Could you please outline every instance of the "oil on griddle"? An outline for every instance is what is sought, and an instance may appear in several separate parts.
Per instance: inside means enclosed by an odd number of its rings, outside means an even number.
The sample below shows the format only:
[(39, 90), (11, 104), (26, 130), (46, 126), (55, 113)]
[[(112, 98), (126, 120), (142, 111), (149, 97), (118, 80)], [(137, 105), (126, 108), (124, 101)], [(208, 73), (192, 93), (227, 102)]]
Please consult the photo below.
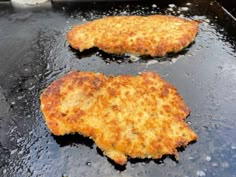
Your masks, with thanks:
[[(138, 176), (145, 176), (149, 177), (156, 176), (218, 176), (235, 177), (236, 159), (235, 129), (236, 125), (235, 115), (236, 81), (235, 53), (236, 47), (235, 21), (230, 18), (215, 1), (203, 0), (180, 0), (178, 1), (153, 2), (121, 3), (92, 3), (88, 5), (82, 4), (65, 6), (54, 4), (52, 10), (17, 10), (0, 6), (0, 24), (1, 28), (0, 35), (0, 51), (1, 55), (0, 62), (0, 93), (1, 108), (0, 127), (1, 134), (0, 157), (0, 176), (6, 177), (11, 176), (99, 176), (127, 176), (131, 177)], [(179, 163), (169, 158), (163, 158), (157, 161), (130, 160), (124, 168), (119, 168), (105, 159), (91, 140), (76, 135), (57, 138), (50, 134), (43, 120), (38, 98), (42, 90), (50, 83), (71, 70), (91, 71), (114, 75), (127, 74), (136, 75), (140, 72), (147, 71), (156, 71), (166, 80), (176, 86), (186, 103), (193, 110), (187, 121), (190, 126), (200, 137), (198, 141), (181, 152)], [(81, 55), (71, 51), (66, 41), (66, 34), (70, 27), (74, 25), (109, 15), (123, 15), (169, 14), (202, 21), (199, 33), (194, 43), (182, 53), (174, 56), (166, 56), (161, 63), (156, 58), (140, 59), (132, 61), (122, 60), (118, 62), (112, 60), (113, 56), (102, 54), (98, 51)]]

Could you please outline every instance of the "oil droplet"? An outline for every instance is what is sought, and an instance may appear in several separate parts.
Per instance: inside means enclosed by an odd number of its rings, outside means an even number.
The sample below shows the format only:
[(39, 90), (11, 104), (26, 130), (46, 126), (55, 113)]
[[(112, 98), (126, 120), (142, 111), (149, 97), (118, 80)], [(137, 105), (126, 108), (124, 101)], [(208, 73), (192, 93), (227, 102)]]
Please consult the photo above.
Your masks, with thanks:
[(212, 164), (213, 167), (217, 167), (218, 165), (218, 163), (214, 162)]
[(220, 165), (224, 168), (229, 168), (229, 163), (228, 162), (224, 162)]
[(20, 100), (24, 97), (22, 96), (18, 96), (17, 99)]
[(188, 11), (190, 9), (187, 7), (181, 7), (180, 10), (183, 11)]
[(236, 146), (232, 145), (231, 148), (233, 150), (235, 150), (236, 148)]
[(176, 7), (176, 5), (174, 4), (169, 4), (168, 6), (171, 8)]
[(136, 165), (135, 164), (131, 164), (131, 166), (133, 169)]
[(155, 4), (152, 5), (153, 8), (157, 8), (157, 5)]
[(211, 157), (210, 156), (206, 156), (206, 161), (211, 161)]
[(147, 68), (149, 65), (153, 65), (159, 62), (156, 60), (149, 60), (146, 65)]
[(201, 170), (198, 170), (197, 172), (197, 176), (203, 177), (206, 176), (205, 172)]
[(173, 8), (168, 8), (166, 9), (173, 12), (174, 11)]
[(19, 143), (23, 141), (25, 139), (21, 137), (22, 138), (19, 138), (17, 139), (17, 143)]
[(187, 124), (191, 125), (192, 123), (193, 122), (187, 121)]
[(16, 153), (18, 149), (15, 149), (11, 151), (10, 154), (12, 155)]
[(190, 155), (189, 160), (193, 160), (195, 158), (191, 156)]
[(141, 164), (142, 166), (146, 166), (147, 163), (146, 162), (142, 162)]
[(137, 176), (143, 176), (143, 172), (141, 172), (143, 171), (139, 172), (138, 171)]
[(85, 163), (87, 164), (86, 165), (90, 167), (91, 167), (92, 163), (89, 161)]

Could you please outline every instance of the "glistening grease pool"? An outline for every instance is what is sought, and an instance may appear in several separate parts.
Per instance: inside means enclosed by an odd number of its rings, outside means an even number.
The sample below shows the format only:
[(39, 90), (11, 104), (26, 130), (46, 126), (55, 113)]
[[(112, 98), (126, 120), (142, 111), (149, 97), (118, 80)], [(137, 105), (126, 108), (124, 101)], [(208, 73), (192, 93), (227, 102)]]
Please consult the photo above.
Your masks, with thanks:
[[(159, 1), (145, 2), (102, 3), (60, 4), (54, 4), (51, 9), (14, 9), (9, 6), (0, 5), (0, 112), (0, 176), (6, 177), (31, 176), (72, 177), (83, 176), (114, 177), (118, 176), (127, 177), (143, 176), (148, 177), (157, 176), (168, 177), (188, 177), (201, 176), (232, 177), (236, 176), (236, 111), (235, 107), (236, 95), (236, 24), (221, 8), (215, 1), (194, 0), (190, 1), (182, 0), (180, 1), (166, 1), (160, 5)], [(169, 157), (158, 160), (130, 160), (126, 166), (120, 167), (115, 165), (107, 159), (91, 140), (78, 135), (69, 135), (61, 137), (52, 136), (46, 126), (39, 106), (39, 96), (43, 89), (53, 81), (71, 70), (75, 70), (101, 72), (110, 75), (128, 74), (135, 75), (143, 71), (156, 71), (166, 80), (172, 83), (178, 90), (192, 111), (190, 116), (186, 120), (191, 128), (198, 134), (199, 140), (180, 152), (179, 163)], [(109, 55), (95, 49), (80, 53), (71, 49), (66, 41), (66, 34), (71, 26), (109, 15), (149, 15), (152, 14), (162, 14), (179, 16), (202, 21), (199, 33), (194, 43), (177, 55), (169, 55), (163, 58), (159, 58)]]

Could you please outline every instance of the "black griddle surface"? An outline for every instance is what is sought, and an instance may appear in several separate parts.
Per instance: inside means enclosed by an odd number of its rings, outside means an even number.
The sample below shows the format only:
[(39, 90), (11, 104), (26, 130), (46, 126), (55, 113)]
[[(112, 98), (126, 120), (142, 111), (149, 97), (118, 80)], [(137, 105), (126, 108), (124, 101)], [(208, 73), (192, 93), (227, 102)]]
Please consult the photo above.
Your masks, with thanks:
[[(28, 176), (57, 177), (65, 176), (72, 177), (115, 177), (119, 176), (126, 177), (144, 176), (149, 177), (155, 176), (168, 177), (193, 177), (197, 176), (236, 177), (236, 53), (236, 22), (214, 1), (206, 0), (178, 1), (153, 2), (119, 3), (108, 3), (54, 4), (48, 9), (16, 9), (8, 5), (0, 5), (0, 177), (24, 177)], [(199, 140), (180, 152), (179, 162), (174, 161), (171, 157), (166, 157), (159, 160), (130, 160), (126, 166), (122, 167), (117, 166), (107, 159), (91, 140), (78, 135), (70, 135), (62, 137), (55, 137), (51, 135), (46, 126), (40, 108), (39, 96), (43, 89), (53, 81), (71, 70), (75, 70), (101, 72), (110, 75), (128, 74), (135, 75), (143, 71), (156, 71), (166, 80), (175, 85), (187, 104), (192, 110), (191, 114), (186, 120), (190, 126), (199, 136)], [(164, 14), (181, 16), (202, 21), (199, 33), (192, 45), (177, 55), (172, 55), (162, 58), (134, 58), (127, 56), (120, 56), (108, 55), (95, 49), (80, 53), (71, 49), (66, 41), (66, 34), (71, 26), (109, 15), (132, 15)]]

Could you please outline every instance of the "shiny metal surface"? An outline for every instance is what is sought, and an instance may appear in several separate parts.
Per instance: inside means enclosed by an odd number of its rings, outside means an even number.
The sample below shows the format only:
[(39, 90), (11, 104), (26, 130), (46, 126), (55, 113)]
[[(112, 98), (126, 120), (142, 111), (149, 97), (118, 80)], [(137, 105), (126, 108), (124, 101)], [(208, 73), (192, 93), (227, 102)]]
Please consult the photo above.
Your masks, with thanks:
[[(71, 177), (83, 176), (94, 177), (114, 177), (118, 176), (127, 177), (143, 176), (148, 177), (154, 176), (171, 177), (196, 177), (200, 176), (217, 177), (236, 177), (236, 111), (235, 107), (236, 99), (236, 24), (222, 9), (215, 1), (195, 0), (190, 1), (182, 0), (178, 1), (153, 2), (121, 3), (100, 3), (55, 5), (50, 9), (15, 9), (8, 5), (0, 6), (0, 134), (0, 176), (5, 177), (47, 176), (54, 177), (66, 176)], [(115, 165), (107, 159), (91, 140), (78, 135), (70, 135), (62, 137), (56, 137), (50, 134), (45, 124), (40, 109), (39, 96), (42, 90), (54, 80), (71, 70), (76, 70), (102, 72), (108, 75), (131, 74), (135, 75), (143, 71), (156, 71), (165, 79), (175, 85), (192, 111), (187, 120), (191, 127), (199, 136), (199, 140), (180, 152), (179, 162), (174, 161), (171, 157), (166, 157), (157, 161), (151, 160), (130, 160), (126, 166), (122, 167)], [(108, 15), (132, 15), (165, 14), (181, 16), (202, 21), (199, 33), (194, 43), (189, 47), (177, 55), (172, 55), (162, 58), (135, 58), (127, 56), (119, 56), (109, 55), (95, 49), (80, 54), (69, 47), (65, 37), (67, 32), (71, 26)]]

